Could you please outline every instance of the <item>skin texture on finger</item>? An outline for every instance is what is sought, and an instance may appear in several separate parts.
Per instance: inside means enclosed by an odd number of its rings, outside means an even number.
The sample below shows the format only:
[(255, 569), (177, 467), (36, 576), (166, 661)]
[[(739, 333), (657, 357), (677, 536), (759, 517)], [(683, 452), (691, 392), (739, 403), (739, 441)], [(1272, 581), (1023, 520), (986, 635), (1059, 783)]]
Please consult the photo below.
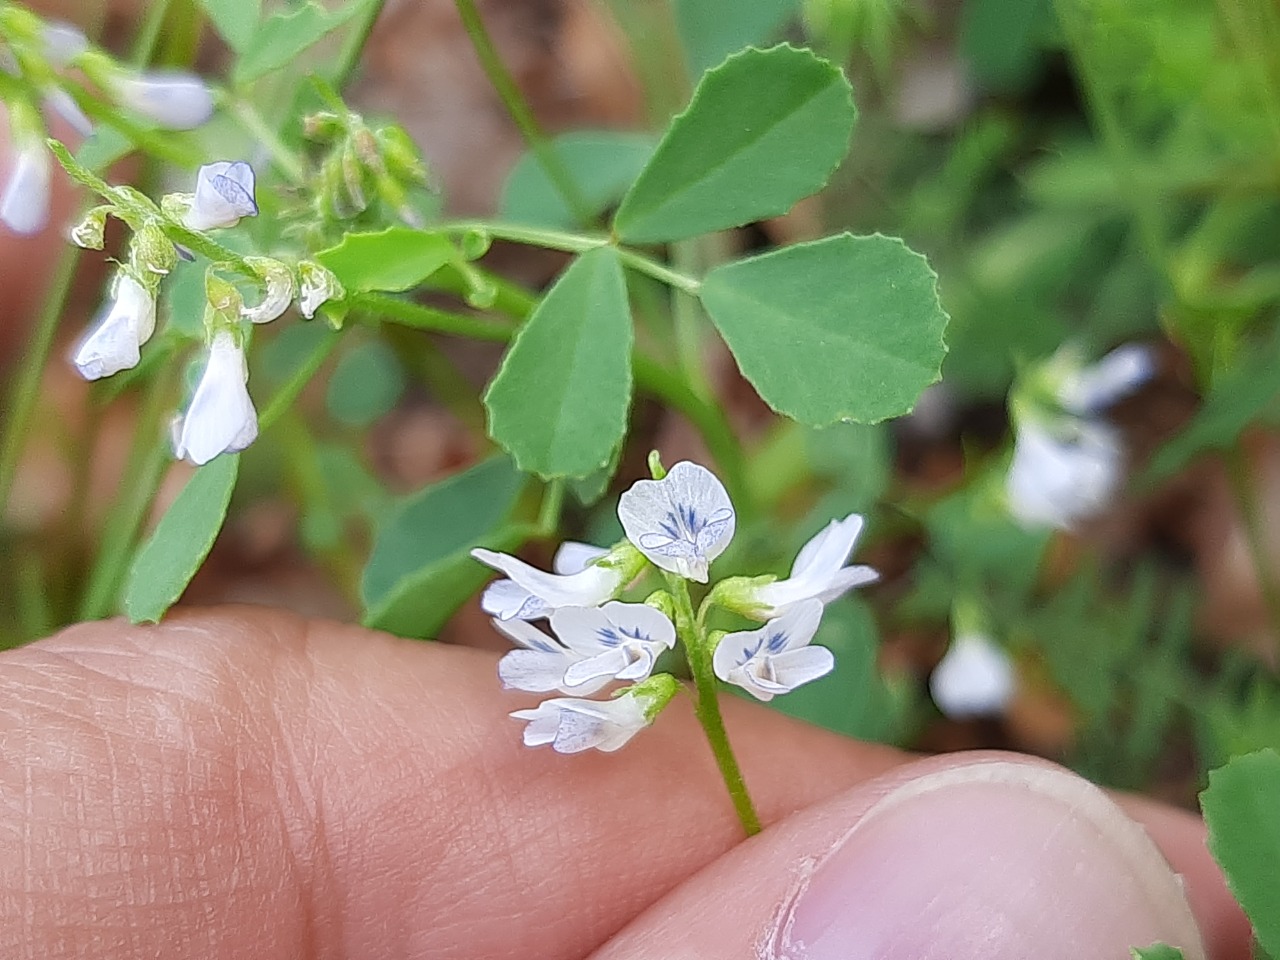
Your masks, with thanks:
[[(499, 691), (492, 654), (403, 641), (351, 627), (307, 622), (287, 614), (238, 607), (207, 614), (180, 612), (161, 628), (90, 623), (0, 658), (0, 957), (424, 957), (583, 957), (670, 889), (739, 842), (742, 834), (685, 696), (621, 752), (566, 757), (521, 746), (519, 725), (505, 714), (537, 699)], [(773, 820), (899, 763), (894, 751), (854, 744), (737, 701), (728, 701), (726, 721), (765, 821)]]
[[(1071, 773), (1041, 761), (996, 754), (944, 756), (912, 763), (790, 817), (754, 841), (737, 848), (657, 904), (597, 954), (595, 960), (760, 958), (784, 960), (1009, 960), (1017, 958), (1127, 960), (1131, 948), (1161, 941), (1181, 946), (1188, 960), (1204, 958), (1196, 925), (1177, 878), (1146, 833), (1104, 793)], [(1234, 956), (1247, 958), (1247, 938), (1237, 939)]]

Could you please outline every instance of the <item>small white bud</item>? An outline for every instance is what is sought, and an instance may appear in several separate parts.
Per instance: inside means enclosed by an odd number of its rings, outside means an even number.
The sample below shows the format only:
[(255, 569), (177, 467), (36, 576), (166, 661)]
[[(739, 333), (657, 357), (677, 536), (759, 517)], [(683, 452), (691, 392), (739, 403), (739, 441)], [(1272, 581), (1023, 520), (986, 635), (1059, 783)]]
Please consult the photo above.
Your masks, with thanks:
[(74, 98), (63, 88), (56, 86), (48, 86), (42, 93), (42, 103), (46, 110), (60, 116), (79, 136), (88, 138), (94, 130), (92, 122), (80, 107)]
[(64, 21), (51, 21), (44, 24), (40, 32), (40, 38), (45, 58), (52, 67), (59, 68), (67, 66), (89, 48), (89, 42), (84, 33), (74, 25)]
[(88, 212), (82, 220), (71, 228), (69, 232), (69, 239), (76, 245), (84, 249), (102, 250), (104, 246), (104, 237), (106, 220), (111, 207), (104, 205), (93, 208)]
[(302, 314), (306, 319), (312, 319), (320, 306), (329, 301), (344, 298), (346, 293), (338, 278), (328, 269), (313, 261), (304, 261), (298, 263), (299, 291), (299, 307)]
[(278, 318), (289, 306), (295, 296), (296, 286), (292, 273), (283, 263), (269, 258), (254, 257), (248, 258), (248, 262), (263, 280), (265, 291), (262, 300), (254, 306), (243, 306), (240, 315), (254, 323), (266, 323)]

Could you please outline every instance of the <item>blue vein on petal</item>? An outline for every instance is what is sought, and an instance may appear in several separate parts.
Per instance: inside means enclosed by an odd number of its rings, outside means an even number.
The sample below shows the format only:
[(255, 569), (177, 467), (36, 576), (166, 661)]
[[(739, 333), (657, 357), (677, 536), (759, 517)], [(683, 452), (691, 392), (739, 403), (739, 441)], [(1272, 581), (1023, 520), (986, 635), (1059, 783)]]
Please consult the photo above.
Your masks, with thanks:
[(630, 628), (610, 626), (597, 629), (596, 633), (599, 640), (607, 646), (617, 646), (627, 640), (644, 641), (649, 641), (653, 639), (639, 627)]

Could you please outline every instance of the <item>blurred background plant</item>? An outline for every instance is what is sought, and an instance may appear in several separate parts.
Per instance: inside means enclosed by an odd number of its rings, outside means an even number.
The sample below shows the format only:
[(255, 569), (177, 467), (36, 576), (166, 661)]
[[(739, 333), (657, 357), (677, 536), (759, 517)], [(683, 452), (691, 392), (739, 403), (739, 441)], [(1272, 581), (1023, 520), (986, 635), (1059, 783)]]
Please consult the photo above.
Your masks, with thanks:
[[(221, 239), (235, 251), (316, 255), (356, 296), (324, 321), (263, 329), (250, 357), (252, 388), (298, 394), (240, 463), (226, 524), (182, 602), (263, 601), (443, 641), (489, 643), (474, 596), (487, 574), (465, 556), (478, 541), (543, 562), (558, 537), (611, 542), (617, 492), (642, 474), (649, 448), (718, 468), (742, 514), (723, 572), (777, 571), (829, 517), (864, 511), (870, 524), (858, 559), (881, 570), (881, 584), (830, 607), (818, 639), (836, 651), (837, 671), (775, 706), (846, 734), (917, 748), (1009, 747), (1053, 757), (1100, 781), (1192, 805), (1212, 766), (1280, 742), (1280, 446), (1274, 433), (1280, 377), (1280, 10), (1269, 0), (522, 0), (260, 4), (254, 0), (32, 5), (50, 17), (69, 17), (123, 62), (219, 76), (214, 119), (190, 132), (160, 134), (147, 118), (110, 109), (106, 80), (87, 71), (71, 92), (95, 126), (76, 157), (148, 192), (189, 188), (198, 163), (244, 157), (259, 171), (261, 216)], [(808, 47), (845, 68), (859, 112), (850, 151), (823, 190), (746, 219), (645, 235), (637, 215), (616, 220), (636, 236), (625, 289), (636, 331), (624, 439), (601, 470), (530, 469), (550, 482), (530, 481), (495, 451), (494, 437), (526, 467), (536, 457), (501, 429), (501, 390), (480, 399), (512, 334), (550, 284), (623, 201), (703, 74), (746, 45)], [(79, 618), (120, 611), (154, 527), (192, 473), (170, 462), (160, 423), (181, 401), (183, 363), (200, 354), (203, 266), (181, 263), (161, 288), (162, 331), (135, 374), (86, 389), (61, 362), (100, 296), (101, 272), (51, 236), (71, 222), (67, 190), (54, 189), (52, 227), (7, 249), (11, 271), (45, 263), (57, 296), (15, 298), (0, 342), (11, 387), (5, 422), (39, 412), (0, 456), (0, 489), (8, 494), (0, 537), (0, 643), (19, 644)], [(844, 230), (899, 236), (928, 257), (949, 322), (941, 382), (927, 388), (908, 417), (816, 427), (775, 415), (737, 370), (751, 366), (728, 326), (683, 281)], [(1083, 368), (1132, 341), (1149, 347), (1150, 376), (1098, 416), (1118, 478), (1099, 508), (1063, 529), (1016, 520), (1005, 485), (1016, 438), (1027, 441), (1011, 397), (1071, 412), (1055, 380), (1067, 350)], [(17, 149), (40, 114), (3, 84)], [(975, 640), (933, 686), (949, 717), (931, 700), (929, 679), (959, 636)], [(755, 374), (748, 373), (770, 405), (788, 409)]]

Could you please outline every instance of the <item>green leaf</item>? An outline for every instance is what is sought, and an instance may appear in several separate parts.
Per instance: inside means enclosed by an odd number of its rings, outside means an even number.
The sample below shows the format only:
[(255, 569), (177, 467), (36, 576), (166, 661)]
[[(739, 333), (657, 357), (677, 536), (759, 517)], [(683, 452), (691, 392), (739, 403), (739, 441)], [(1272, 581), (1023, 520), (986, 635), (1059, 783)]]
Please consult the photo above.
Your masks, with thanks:
[(499, 546), (495, 538), (513, 508), (525, 480), (506, 457), (495, 456), (411, 496), (388, 515), (378, 535), (362, 577), (361, 594), (365, 609), (363, 625), (411, 637), (430, 637), (491, 574), (468, 556), (469, 550), (479, 545)]
[(871, 423), (908, 413), (924, 388), (937, 380), (946, 349), (942, 335), (948, 319), (938, 300), (936, 277), (924, 257), (911, 251), (899, 240), (878, 235), (859, 237), (843, 234), (721, 266), (707, 275), (699, 296), (736, 358), (741, 371), (772, 409), (813, 427), (844, 421)]
[(674, 119), (652, 157), (621, 204), (614, 221), (615, 232), (627, 242), (663, 242), (728, 228), (785, 213), (798, 201), (822, 188), (845, 154), (856, 116), (850, 85), (839, 69), (808, 51), (782, 45), (763, 51), (749, 48), (703, 76), (687, 109)]
[(249, 46), (261, 15), (261, 0), (196, 0), (222, 37), (235, 52), (242, 53)]
[(1252, 922), (1257, 940), (1270, 955), (1280, 955), (1280, 755), (1272, 748), (1233, 758), (1227, 765), (1209, 773), (1209, 787), (1201, 794), (1201, 805), (1208, 829), (1208, 848), (1225, 873), (1228, 885)]
[(545, 477), (586, 477), (607, 464), (625, 433), (631, 393), (630, 355), (633, 337), (625, 282), (616, 249), (604, 245), (581, 254), (559, 278), (519, 332), (484, 397), (491, 436), (514, 457), (521, 469)]
[(224, 454), (197, 470), (162, 518), (151, 536), (138, 552), (131, 567), (125, 587), (124, 608), (133, 623), (157, 622), (181, 595), (202, 564), (222, 527), (238, 474), (239, 454)]
[(373, 340), (354, 347), (340, 358), (329, 381), (326, 394), (326, 405), (331, 415), (340, 422), (357, 427), (367, 426), (393, 409), (404, 391), (406, 379), (402, 365), (392, 348), (380, 340)]
[(1180, 949), (1162, 943), (1158, 943), (1145, 948), (1133, 948), (1130, 955), (1134, 960), (1184, 960), (1184, 955)]
[[(551, 146), (569, 173), (586, 203), (588, 213), (596, 217), (620, 200), (654, 151), (654, 141), (649, 135), (609, 131), (583, 131), (563, 135), (555, 139)], [(532, 151), (522, 155), (505, 182), (500, 203), (500, 215), (504, 220), (551, 229), (571, 229), (580, 225)]]
[(674, 10), (678, 29), (691, 73), (696, 76), (717, 65), (728, 55), (749, 45), (759, 44), (775, 37), (787, 19), (796, 13), (799, 5), (796, 0), (753, 0), (749, 4), (738, 0), (674, 0)]
[(120, 159), (132, 152), (135, 146), (132, 140), (118, 129), (103, 123), (95, 125), (92, 134), (81, 143), (75, 154), (75, 158), (86, 167), (95, 171), (103, 171)]
[(370, 5), (370, 0), (348, 0), (335, 10), (329, 11), (314, 0), (309, 1), (288, 13), (277, 13), (258, 26), (240, 54), (232, 73), (234, 84), (248, 83), (288, 64), (309, 47), (365, 10)]
[(339, 244), (317, 254), (316, 259), (335, 274), (349, 291), (404, 291), (415, 287), (448, 263), (461, 259), (461, 254), (453, 242), (444, 234), (404, 227), (391, 227), (377, 232), (347, 234)]

